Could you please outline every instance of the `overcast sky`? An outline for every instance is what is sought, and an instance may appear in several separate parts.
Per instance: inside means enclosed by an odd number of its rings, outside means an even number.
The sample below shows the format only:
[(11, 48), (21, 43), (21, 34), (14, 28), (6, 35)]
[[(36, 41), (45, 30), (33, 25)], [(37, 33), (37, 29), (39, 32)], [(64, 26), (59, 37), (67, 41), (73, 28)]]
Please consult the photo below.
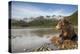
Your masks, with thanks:
[(12, 10), (12, 18), (20, 18), (29, 17), (27, 18), (32, 17), (36, 17), (41, 15), (44, 16), (48, 15), (52, 16), (53, 15), (57, 15), (68, 16), (72, 14), (73, 12), (77, 11), (77, 5), (71, 5), (57, 4), (53, 4), (41, 3), (37, 3), (23, 2), (18, 2), (14, 1), (16, 2), (12, 2), (12, 7), (11, 5), (12, 9), (11, 12)]

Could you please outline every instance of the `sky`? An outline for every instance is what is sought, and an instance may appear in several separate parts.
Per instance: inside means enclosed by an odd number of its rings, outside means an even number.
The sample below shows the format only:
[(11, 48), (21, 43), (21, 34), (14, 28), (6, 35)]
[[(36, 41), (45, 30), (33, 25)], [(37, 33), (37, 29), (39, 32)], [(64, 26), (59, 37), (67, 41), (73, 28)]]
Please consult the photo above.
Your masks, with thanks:
[(27, 18), (40, 16), (44, 16), (51, 15), (49, 16), (55, 15), (59, 16), (58, 15), (64, 16), (68, 16), (72, 14), (73, 13), (78, 10), (78, 9), (77, 5), (72, 5), (60, 4), (56, 4), (52, 3), (54, 4), (50, 3), (52, 4), (48, 3), (39, 3), (27, 2), (23, 2), (13, 1), (11, 5), (11, 14), (12, 18), (21, 18), (19, 19), (24, 18), (26, 18), (27, 16)]

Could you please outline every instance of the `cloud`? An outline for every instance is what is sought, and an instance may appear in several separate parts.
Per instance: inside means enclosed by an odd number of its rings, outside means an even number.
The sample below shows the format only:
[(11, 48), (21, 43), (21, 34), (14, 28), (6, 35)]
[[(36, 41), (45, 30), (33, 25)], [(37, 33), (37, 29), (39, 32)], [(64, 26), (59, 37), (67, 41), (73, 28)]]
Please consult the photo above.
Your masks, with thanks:
[(49, 15), (60, 15), (67, 16), (71, 14), (72, 13), (66, 13), (64, 9), (62, 7), (61, 9), (59, 8), (55, 9), (57, 8), (53, 9), (53, 8), (46, 9), (46, 7), (44, 11), (43, 9), (36, 6), (31, 5), (21, 6), (16, 5), (12, 5), (12, 18), (20, 18), (29, 17), (27, 18), (32, 17), (36, 17), (42, 15), (44, 16)]
[(13, 6), (12, 9), (12, 17), (29, 17), (34, 16), (45, 15), (46, 14), (47, 16), (47, 12), (44, 11), (40, 9), (33, 6), (29, 6), (25, 8)]

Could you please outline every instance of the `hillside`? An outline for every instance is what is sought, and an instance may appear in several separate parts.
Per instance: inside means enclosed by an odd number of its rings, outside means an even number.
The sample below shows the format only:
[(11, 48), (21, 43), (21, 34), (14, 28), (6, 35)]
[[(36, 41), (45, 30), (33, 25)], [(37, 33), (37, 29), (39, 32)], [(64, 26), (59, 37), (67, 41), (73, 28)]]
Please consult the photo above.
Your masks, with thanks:
[(70, 18), (73, 25), (78, 25), (78, 11), (77, 11), (71, 15)]

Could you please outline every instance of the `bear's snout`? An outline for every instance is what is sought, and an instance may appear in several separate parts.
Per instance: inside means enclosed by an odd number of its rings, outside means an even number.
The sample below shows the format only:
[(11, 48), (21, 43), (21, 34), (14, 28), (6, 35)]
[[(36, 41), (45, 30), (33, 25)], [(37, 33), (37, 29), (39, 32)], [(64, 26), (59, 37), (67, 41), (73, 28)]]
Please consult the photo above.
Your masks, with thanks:
[(58, 24), (56, 27), (57, 30), (60, 30), (60, 26)]

